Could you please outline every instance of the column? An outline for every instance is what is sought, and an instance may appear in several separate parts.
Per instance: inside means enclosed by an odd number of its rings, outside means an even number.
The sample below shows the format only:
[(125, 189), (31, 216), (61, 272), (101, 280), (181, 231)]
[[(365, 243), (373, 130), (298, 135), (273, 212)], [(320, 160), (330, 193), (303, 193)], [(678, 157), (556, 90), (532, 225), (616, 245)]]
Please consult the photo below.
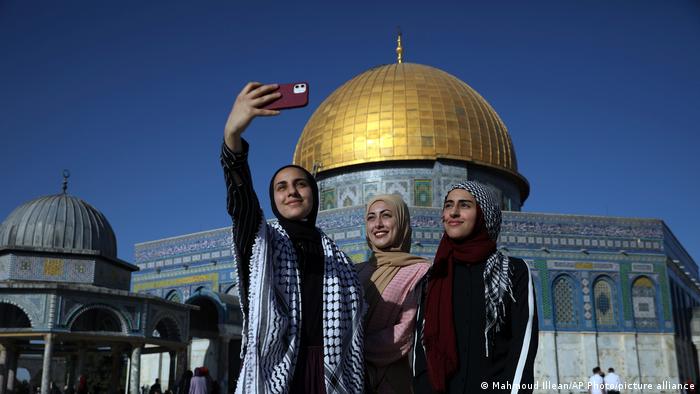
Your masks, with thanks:
[(177, 351), (176, 372), (176, 378), (181, 377), (188, 368), (189, 370), (188, 361), (188, 347), (183, 347)]
[(20, 354), (15, 345), (13, 344), (9, 345), (6, 345), (7, 355), (7, 375), (6, 373), (7, 381), (7, 393), (13, 393), (15, 389), (16, 373), (18, 361)]
[(113, 345), (111, 351), (112, 363), (111, 367), (110, 384), (110, 388), (109, 392), (112, 394), (115, 394), (119, 392), (119, 379), (121, 375), (122, 368), (122, 351), (121, 346)]
[(4, 345), (0, 344), (0, 394), (5, 394), (6, 390), (7, 382), (7, 350)]
[(67, 373), (66, 385), (74, 390), (75, 390), (76, 373), (77, 363), (77, 356), (73, 354), (74, 355), (70, 355), (68, 364)]
[(84, 343), (80, 343), (78, 346), (77, 364), (76, 369), (76, 376), (78, 379), (85, 374), (85, 364), (87, 353), (86, 351), (86, 347)]
[(170, 361), (169, 364), (168, 385), (168, 389), (169, 389), (174, 391), (177, 377), (176, 374), (176, 367), (177, 363), (176, 362), (177, 352), (173, 351), (170, 351), (169, 354)]
[(142, 344), (135, 344), (133, 348), (131, 353), (130, 372), (130, 390), (129, 388), (130, 394), (140, 394), (140, 364), (141, 354), (143, 346)]
[(229, 375), (229, 347), (230, 337), (220, 337), (218, 360), (217, 377), (220, 387), (220, 392), (224, 393), (228, 393)]
[(48, 394), (51, 392), (49, 387), (51, 379), (51, 364), (53, 352), (53, 334), (48, 334), (44, 336), (45, 348), (44, 346), (43, 365), (42, 371), (41, 390), (41, 394)]
[(690, 324), (691, 338), (693, 345), (695, 345), (696, 355), (700, 361), (700, 307), (695, 306), (692, 311), (692, 316)]

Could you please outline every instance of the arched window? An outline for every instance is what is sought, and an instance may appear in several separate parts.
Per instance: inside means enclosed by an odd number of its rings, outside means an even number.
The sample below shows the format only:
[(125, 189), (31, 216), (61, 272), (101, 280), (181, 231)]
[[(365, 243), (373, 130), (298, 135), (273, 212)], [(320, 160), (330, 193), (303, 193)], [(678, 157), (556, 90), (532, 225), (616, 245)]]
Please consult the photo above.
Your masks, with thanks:
[(557, 328), (569, 328), (576, 327), (577, 323), (574, 300), (574, 287), (571, 279), (566, 276), (561, 276), (555, 280), (553, 287), (553, 297), (555, 313), (555, 324)]
[(31, 328), (30, 320), (27, 315), (23, 310), (16, 306), (8, 303), (0, 303), (0, 328)]
[(71, 326), (71, 331), (78, 332), (121, 332), (123, 331), (121, 322), (114, 312), (105, 308), (96, 308), (92, 309), (89, 309), (81, 313), (74, 321)]
[(181, 299), (177, 290), (171, 290), (166, 297), (167, 300), (169, 301), (181, 303)]
[(658, 324), (657, 315), (656, 317), (655, 288), (651, 279), (647, 277), (640, 277), (634, 281), (632, 287), (632, 300), (634, 313), (635, 327), (638, 328), (657, 328)]
[(157, 323), (155, 328), (152, 334), (153, 337), (159, 338), (165, 340), (176, 341), (180, 341), (180, 332), (179, 328), (177, 324), (173, 319), (169, 318), (163, 318)]
[(596, 321), (596, 325), (601, 327), (612, 326), (616, 325), (612, 287), (608, 281), (604, 279), (600, 279), (595, 282), (593, 290)]

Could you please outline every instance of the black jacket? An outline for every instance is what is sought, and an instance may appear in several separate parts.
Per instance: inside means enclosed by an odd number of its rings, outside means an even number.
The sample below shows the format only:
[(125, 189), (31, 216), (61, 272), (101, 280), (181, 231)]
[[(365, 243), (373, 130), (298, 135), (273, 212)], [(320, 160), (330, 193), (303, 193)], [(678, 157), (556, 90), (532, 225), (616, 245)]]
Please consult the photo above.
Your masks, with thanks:
[[(527, 264), (521, 259), (510, 257), (514, 303), (509, 295), (504, 293), (505, 319), (498, 332), (493, 329), (489, 332), (491, 338), (488, 357), (486, 357), (485, 326), (485, 302), (483, 274), (486, 262), (474, 265), (455, 264), (453, 288), (453, 314), (459, 362), (457, 372), (448, 380), (447, 393), (510, 393), (514, 384), (519, 382), (521, 389), (513, 392), (524, 393), (533, 393), (532, 386), (534, 382), (534, 364), (538, 343), (538, 322), (534, 286)], [(423, 291), (417, 317), (416, 332), (412, 358), (414, 377), (414, 390), (416, 394), (433, 392), (429, 381), (422, 339), (426, 284), (429, 279), (429, 273), (424, 280)]]

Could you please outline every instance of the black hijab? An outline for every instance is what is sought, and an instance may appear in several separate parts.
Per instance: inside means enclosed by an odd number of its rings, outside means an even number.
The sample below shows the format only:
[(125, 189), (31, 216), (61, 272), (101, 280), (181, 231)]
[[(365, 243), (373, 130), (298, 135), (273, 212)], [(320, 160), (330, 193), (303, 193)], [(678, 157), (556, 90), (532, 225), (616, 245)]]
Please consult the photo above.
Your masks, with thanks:
[[(294, 165), (286, 165), (277, 170), (272, 176), (269, 187), (269, 195), (271, 203), (271, 208), (279, 223), (287, 233), (295, 245), (304, 241), (320, 246), (321, 238), (320, 234), (316, 227), (316, 222), (319, 206), (319, 194), (318, 185), (312, 174), (302, 167)], [(313, 199), (311, 211), (307, 217), (302, 220), (290, 220), (283, 217), (278, 210), (274, 198), (274, 181), (276, 176), (283, 170), (290, 167), (298, 169), (303, 172), (312, 190), (312, 197)]]

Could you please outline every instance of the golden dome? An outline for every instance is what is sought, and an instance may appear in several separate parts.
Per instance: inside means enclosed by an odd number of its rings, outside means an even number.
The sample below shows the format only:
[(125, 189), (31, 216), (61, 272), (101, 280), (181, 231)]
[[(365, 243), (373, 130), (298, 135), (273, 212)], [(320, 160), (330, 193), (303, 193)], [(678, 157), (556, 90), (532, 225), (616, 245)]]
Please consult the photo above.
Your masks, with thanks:
[(321, 172), (341, 167), (366, 163), (399, 160), (422, 160), (453, 159), (472, 162), (506, 171), (526, 185), (527, 181), (518, 173), (515, 153), (506, 126), (491, 106), (474, 90), (456, 77), (433, 67), (410, 63), (396, 63), (373, 68), (355, 77), (334, 91), (316, 110), (304, 128), (296, 147), (293, 160), (295, 164)]

